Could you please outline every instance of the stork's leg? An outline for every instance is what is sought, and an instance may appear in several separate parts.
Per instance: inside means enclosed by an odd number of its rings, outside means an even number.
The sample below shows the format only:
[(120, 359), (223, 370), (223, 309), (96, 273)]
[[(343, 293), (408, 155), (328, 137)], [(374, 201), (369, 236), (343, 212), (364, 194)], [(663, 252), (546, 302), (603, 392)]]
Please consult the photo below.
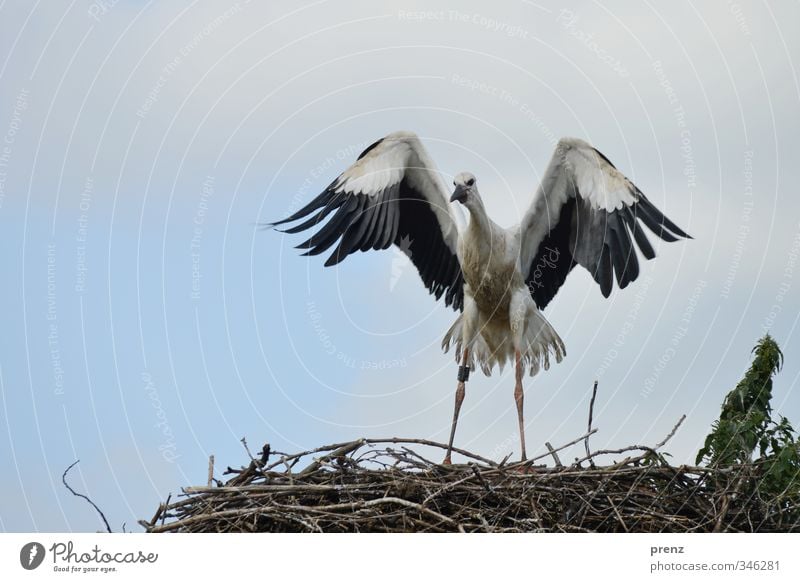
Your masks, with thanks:
[(456, 388), (454, 411), (448, 446), (443, 464), (451, 464), (451, 452), (460, 410), (465, 394), (465, 384), (469, 373), (467, 365), (468, 361), (468, 353), (469, 349), (465, 348), (463, 353), (462, 364), (459, 368), (457, 390)]
[(514, 393), (518, 416), (521, 448), (521, 461), (527, 461), (525, 442), (524, 419), (523, 409), (524, 395), (522, 385), (523, 368), (521, 360), (521, 355), (519, 350), (515, 350), (515, 363), (516, 367), (515, 374), (516, 381)]

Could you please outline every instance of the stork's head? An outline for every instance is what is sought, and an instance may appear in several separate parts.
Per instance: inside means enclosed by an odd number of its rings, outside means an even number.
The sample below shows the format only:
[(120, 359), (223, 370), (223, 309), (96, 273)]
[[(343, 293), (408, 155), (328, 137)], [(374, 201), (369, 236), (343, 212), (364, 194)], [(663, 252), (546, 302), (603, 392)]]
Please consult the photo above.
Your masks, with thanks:
[(475, 176), (468, 172), (461, 172), (455, 176), (454, 181), (455, 189), (450, 199), (450, 202), (458, 201), (469, 208), (474, 203), (479, 201), (479, 196)]

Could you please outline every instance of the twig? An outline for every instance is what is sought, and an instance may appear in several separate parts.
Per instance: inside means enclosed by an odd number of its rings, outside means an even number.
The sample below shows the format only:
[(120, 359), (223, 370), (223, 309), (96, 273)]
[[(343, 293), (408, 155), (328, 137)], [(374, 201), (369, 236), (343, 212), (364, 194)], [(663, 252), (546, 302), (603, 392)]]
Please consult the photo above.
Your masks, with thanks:
[(258, 463), (250, 451), (246, 440), (246, 437), (241, 437), (240, 441), (243, 445), (248, 455), (252, 462), (256, 464), (258, 467)]
[(663, 440), (653, 447), (654, 450), (657, 450), (664, 446), (674, 435), (683, 422), (687, 418), (684, 413), (679, 419), (672, 429), (668, 434)]
[[(598, 386), (598, 382), (599, 381), (595, 380), (593, 385), (592, 394), (590, 401), (589, 407), (588, 420), (587, 431), (592, 431), (593, 413), (594, 407)], [(584, 442), (585, 446), (586, 454), (589, 459), (590, 465), (594, 467), (594, 463), (591, 456), (589, 445), (589, 436), (588, 434)]]
[(617, 507), (610, 496), (606, 495), (606, 498), (609, 502), (613, 510), (615, 515), (620, 523), (624, 529), (626, 533), (630, 531), (625, 522)]
[(487, 493), (492, 493), (492, 489), (486, 481), (483, 476), (478, 466), (474, 463), (469, 463), (474, 475), (476, 476), (483, 486)]
[(106, 529), (108, 533), (113, 533), (106, 518), (102, 511), (99, 508), (88, 496), (77, 492), (69, 485), (66, 479), (67, 474), (73, 467), (79, 463), (79, 460), (77, 460), (65, 469), (62, 475), (62, 481), (66, 488), (75, 496), (85, 499), (90, 504), (91, 504), (103, 520)]
[[(574, 461), (573, 466), (577, 466), (582, 462), (601, 455), (616, 454), (620, 454), (631, 451), (643, 451), (647, 454), (655, 455), (657, 450), (664, 446), (674, 435), (687, 416), (684, 413), (665, 438), (653, 447), (642, 445), (635, 445), (614, 449), (605, 449), (597, 451)], [(633, 460), (638, 461), (645, 457), (643, 455)]]
[(556, 451), (549, 442), (545, 442), (545, 445), (549, 452), (553, 457), (557, 467), (563, 467), (563, 465), (560, 460)]
[[(583, 462), (589, 460), (590, 457), (593, 458), (604, 455), (619, 454), (632, 451), (644, 451), (645, 453), (654, 454), (655, 450), (651, 447), (642, 445), (633, 445), (616, 449), (602, 449), (595, 451), (590, 455), (579, 458), (576, 458), (572, 465), (574, 468)], [(626, 465), (635, 459), (628, 458), (628, 459), (616, 465)], [(641, 460), (641, 457), (638, 457), (634, 460)]]
[(347, 444), (340, 447), (328, 454), (316, 459), (305, 468), (298, 474), (298, 477), (302, 477), (316, 470), (324, 463), (331, 459), (344, 456), (351, 453), (362, 446), (365, 440), (361, 439)]
[[(418, 444), (447, 450), (449, 445), (425, 439), (412, 439), (390, 438), (388, 439), (364, 439), (364, 442), (370, 444), (382, 444), (386, 443), (399, 444)], [(484, 463), (490, 466), (497, 466), (496, 462), (468, 451), (455, 447), (450, 447), (451, 451)]]
[(418, 459), (422, 462), (422, 467), (428, 467), (436, 464), (418, 453), (409, 448), (404, 446), (402, 449), (404, 451), (408, 454)]
[(214, 468), (215, 458), (213, 454), (209, 456), (208, 471), (207, 486), (211, 487), (213, 480)]
[[(345, 443), (337, 443), (289, 455), (281, 453), (279, 459), (268, 465), (263, 469), (267, 471), (271, 470), (280, 465), (289, 466), (289, 462), (292, 461), (291, 466), (293, 467), (300, 458), (312, 455), (319, 452), (330, 451), (357, 442), (358, 441), (349, 441)], [(274, 452), (272, 454), (278, 454), (280, 453)]]
[(262, 448), (260, 462), (262, 466), (266, 465), (268, 461), (269, 457), (271, 453), (271, 447), (269, 443), (266, 443)]
[(172, 493), (169, 493), (166, 501), (164, 505), (164, 510), (161, 515), (161, 522), (163, 526), (167, 516), (167, 508), (170, 507), (170, 502), (172, 497)]
[(536, 461), (551, 455), (554, 451), (557, 452), (567, 448), (585, 439), (592, 434), (593, 434), (599, 430), (595, 428), (589, 432), (569, 442), (554, 449), (545, 454), (540, 455), (527, 460), (521, 463), (525, 465), (529, 465)]
[(454, 520), (431, 509), (419, 504), (397, 497), (384, 497), (361, 502), (318, 506), (303, 509), (309, 509), (316, 512), (346, 509), (352, 509), (366, 508), (383, 504), (397, 504), (432, 516), (446, 523), (455, 524)]
[[(417, 444), (447, 450), (448, 446), (447, 444), (437, 442), (425, 439), (394, 438), (364, 438), (342, 443), (338, 443), (317, 448), (290, 455), (284, 455), (278, 460), (264, 467), (264, 471), (269, 471), (282, 464), (286, 464), (290, 461), (293, 461), (292, 465), (303, 457), (307, 457), (320, 452), (334, 451), (336, 449), (343, 449), (353, 445), (358, 445), (356, 448), (365, 444), (371, 445), (392, 444)], [(474, 453), (452, 446), (451, 451), (493, 467), (497, 467), (498, 463)]]

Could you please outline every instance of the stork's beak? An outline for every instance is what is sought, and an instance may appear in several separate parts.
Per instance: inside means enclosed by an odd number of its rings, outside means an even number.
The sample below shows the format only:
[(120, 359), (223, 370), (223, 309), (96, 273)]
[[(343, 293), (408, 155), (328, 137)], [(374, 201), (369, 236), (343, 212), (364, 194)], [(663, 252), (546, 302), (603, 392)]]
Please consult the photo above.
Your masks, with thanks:
[(461, 202), (463, 204), (467, 197), (467, 189), (461, 185), (457, 185), (453, 193), (450, 198), (450, 203), (457, 201)]

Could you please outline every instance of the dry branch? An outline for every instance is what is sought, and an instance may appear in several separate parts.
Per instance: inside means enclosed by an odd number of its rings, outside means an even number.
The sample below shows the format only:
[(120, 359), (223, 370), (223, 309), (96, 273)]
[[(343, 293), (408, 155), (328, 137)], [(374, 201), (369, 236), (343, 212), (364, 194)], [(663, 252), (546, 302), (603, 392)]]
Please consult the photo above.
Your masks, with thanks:
[(587, 436), (584, 442), (585, 446), (586, 455), (591, 465), (594, 465), (589, 446), (589, 436), (591, 435), (595, 400), (596, 398), (598, 386), (598, 382), (596, 379), (593, 385), (592, 394), (589, 406), (587, 430), (588, 432)]
[(77, 460), (68, 466), (62, 475), (62, 482), (64, 485), (74, 496), (82, 498), (90, 504), (94, 508), (101, 518), (108, 533), (112, 533), (110, 526), (104, 514), (91, 498), (84, 494), (76, 492), (67, 482), (67, 475), (72, 468), (80, 462)]
[[(658, 451), (680, 427), (681, 419), (663, 441), (652, 447), (640, 446), (593, 452), (578, 461), (594, 461), (604, 455), (633, 452), (629, 457), (609, 465), (550, 467), (528, 463), (496, 463), (468, 451), (459, 451), (469, 463), (443, 466), (427, 459), (440, 455), (447, 445), (421, 439), (364, 439), (330, 445), (295, 454), (274, 453), (265, 445), (261, 458), (250, 456), (249, 466), (227, 471), (234, 476), (221, 486), (187, 487), (178, 499), (161, 504), (150, 522), (140, 521), (148, 532), (470, 532), (591, 531), (616, 532), (757, 531), (800, 531), (800, 524), (781, 521), (787, 507), (776, 507), (756, 496), (737, 495), (716, 489), (718, 481), (733, 482), (730, 468), (720, 472), (707, 467), (671, 466)], [(597, 428), (592, 428), (587, 434), (542, 455), (557, 458), (554, 453), (586, 440)], [(758, 466), (749, 466), (740, 479), (741, 483), (757, 475)], [(278, 458), (269, 463), (270, 453)]]

